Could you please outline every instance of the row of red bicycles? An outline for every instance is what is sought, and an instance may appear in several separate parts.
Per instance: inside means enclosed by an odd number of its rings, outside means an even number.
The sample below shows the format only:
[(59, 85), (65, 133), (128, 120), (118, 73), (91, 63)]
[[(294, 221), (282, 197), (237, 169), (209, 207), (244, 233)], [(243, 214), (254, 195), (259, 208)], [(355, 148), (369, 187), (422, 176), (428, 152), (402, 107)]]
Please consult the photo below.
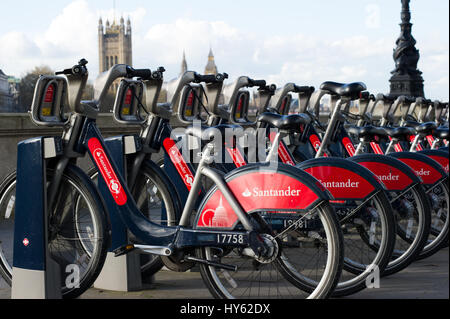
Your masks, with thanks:
[[(153, 276), (162, 269), (184, 272), (198, 266), (205, 285), (215, 298), (324, 298), (350, 295), (369, 287), (373, 280), (399, 272), (417, 260), (429, 257), (448, 245), (448, 212), (449, 208), (448, 169), (448, 104), (419, 98), (371, 95), (363, 83), (324, 82), (319, 89), (288, 83), (282, 88), (243, 76), (226, 85), (228, 74), (204, 75), (189, 71), (172, 81), (164, 82), (164, 68), (136, 70), (127, 65), (116, 65), (96, 79), (94, 101), (79, 101), (88, 79), (87, 61), (83, 60), (76, 65), (53, 76), (41, 76), (37, 84), (31, 112), (32, 119), (37, 125), (62, 127), (61, 154), (49, 161), (47, 170), (49, 249), (51, 257), (64, 269), (69, 264), (80, 268), (80, 285), (68, 288), (61, 273), (61, 291), (64, 298), (77, 297), (90, 288), (102, 269), (108, 254), (118, 257), (134, 252), (140, 254), (140, 275), (144, 278)], [(16, 200), (16, 175), (14, 171), (0, 185), (0, 272), (8, 283), (12, 283), (14, 263), (13, 240)], [(120, 81), (113, 110), (114, 119), (123, 126), (136, 126), (136, 132), (104, 140), (96, 124), (96, 118), (113, 82)], [(93, 167), (84, 173), (79, 167), (79, 160), (87, 155), (92, 159)], [(115, 232), (119, 223), (129, 231), (127, 237)], [(167, 94), (167, 102), (160, 102), (163, 89)], [(322, 114), (325, 106), (331, 112)]]

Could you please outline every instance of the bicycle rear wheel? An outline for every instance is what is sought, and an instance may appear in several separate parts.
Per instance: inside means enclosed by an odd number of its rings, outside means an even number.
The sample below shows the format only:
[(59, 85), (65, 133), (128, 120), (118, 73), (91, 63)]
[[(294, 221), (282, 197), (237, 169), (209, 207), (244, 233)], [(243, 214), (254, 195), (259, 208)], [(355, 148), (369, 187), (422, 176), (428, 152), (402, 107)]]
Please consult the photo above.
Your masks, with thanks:
[(392, 257), (388, 265), (382, 274), (384, 276), (391, 275), (404, 269), (408, 266), (415, 260), (422, 250), (428, 238), (430, 229), (430, 210), (429, 203), (425, 195), (422, 185), (418, 184), (408, 190), (397, 192), (389, 192), (396, 221), (396, 243)]
[(337, 203), (333, 204), (339, 218), (343, 232), (345, 249), (344, 270), (337, 286), (332, 296), (345, 296), (353, 294), (367, 287), (366, 281), (369, 276), (373, 275), (375, 271), (383, 272), (389, 262), (394, 248), (395, 240), (395, 221), (391, 206), (385, 193), (383, 192), (378, 192), (369, 199), (357, 201), (347, 201), (341, 204)]

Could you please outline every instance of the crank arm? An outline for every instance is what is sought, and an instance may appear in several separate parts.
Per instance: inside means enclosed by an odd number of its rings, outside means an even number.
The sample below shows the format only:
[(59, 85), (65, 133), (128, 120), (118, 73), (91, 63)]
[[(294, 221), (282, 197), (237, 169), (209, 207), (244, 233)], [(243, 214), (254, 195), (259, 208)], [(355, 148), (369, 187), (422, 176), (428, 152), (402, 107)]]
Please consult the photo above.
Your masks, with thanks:
[(167, 247), (158, 246), (138, 245), (129, 244), (129, 245), (122, 246), (113, 251), (115, 255), (115, 257), (118, 257), (129, 253), (136, 250), (140, 251), (142, 253), (158, 255), (163, 256), (168, 256), (172, 255), (173, 252), (171, 248)]

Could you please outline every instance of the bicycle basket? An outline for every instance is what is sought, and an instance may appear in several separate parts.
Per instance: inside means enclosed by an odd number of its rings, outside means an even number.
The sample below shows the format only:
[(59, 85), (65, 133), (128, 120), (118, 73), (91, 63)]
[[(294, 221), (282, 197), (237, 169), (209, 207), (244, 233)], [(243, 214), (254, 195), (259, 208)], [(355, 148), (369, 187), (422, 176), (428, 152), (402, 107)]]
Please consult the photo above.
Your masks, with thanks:
[(49, 126), (64, 126), (68, 121), (64, 114), (64, 110), (68, 104), (68, 86), (67, 81), (64, 77), (54, 76), (45, 76), (41, 75), (36, 84), (31, 110), (31, 117), (33, 122), (38, 125)]
[(248, 118), (248, 114), (250, 97), (250, 93), (246, 90), (240, 90), (234, 104), (236, 104), (232, 106), (232, 113), (233, 121), (237, 123), (247, 123), (249, 122)]
[(200, 84), (191, 84), (184, 87), (181, 93), (180, 103), (178, 109), (178, 117), (181, 122), (187, 124), (191, 124), (194, 120), (198, 120), (203, 121), (201, 117), (200, 103), (203, 96), (202, 93), (202, 89)]
[(142, 116), (140, 107), (145, 107), (145, 101), (143, 100), (145, 87), (143, 81), (139, 80), (122, 79), (119, 86), (116, 96), (115, 102), (113, 110), (114, 117), (116, 121), (122, 124), (131, 124), (138, 125), (142, 124), (146, 121)]

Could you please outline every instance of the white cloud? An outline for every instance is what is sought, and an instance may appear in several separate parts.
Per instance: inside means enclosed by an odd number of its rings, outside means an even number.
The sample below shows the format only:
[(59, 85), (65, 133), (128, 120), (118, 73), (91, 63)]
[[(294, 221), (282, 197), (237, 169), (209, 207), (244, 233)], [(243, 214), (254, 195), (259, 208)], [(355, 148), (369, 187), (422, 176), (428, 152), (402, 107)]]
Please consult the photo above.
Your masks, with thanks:
[[(162, 24), (155, 24), (149, 28), (145, 26), (152, 14), (144, 8), (138, 8), (130, 12), (94, 11), (86, 0), (75, 0), (63, 9), (57, 17), (50, 21), (45, 31), (38, 36), (33, 36), (18, 32), (0, 33), (0, 66), (5, 72), (18, 76), (37, 65), (47, 64), (56, 69), (68, 67), (82, 57), (88, 58), (92, 79), (98, 74), (98, 53), (97, 30), (98, 20), (100, 16), (111, 21), (116, 17), (131, 18), (133, 30), (133, 60), (136, 67), (147, 67), (154, 68), (161, 65), (167, 68), (166, 77), (170, 78), (178, 75), (183, 50), (185, 50), (189, 69), (202, 72), (206, 64), (208, 51), (211, 45), (220, 71), (229, 73), (231, 80), (241, 75), (248, 75), (255, 78), (265, 78), (269, 81), (282, 85), (287, 82), (295, 82), (301, 85), (317, 85), (326, 80), (343, 81), (364, 81), (373, 93), (388, 92), (390, 72), (395, 66), (392, 57), (395, 35), (391, 37), (379, 37), (355, 34), (348, 37), (339, 37), (338, 32), (331, 40), (308, 30), (291, 30), (281, 34), (266, 34), (257, 30), (252, 31), (242, 30), (229, 23), (222, 21), (195, 20), (188, 14)], [(443, 40), (437, 34), (420, 42), (421, 58), (418, 66), (424, 73), (427, 95), (442, 98), (448, 98), (448, 68), (449, 64), (448, 39)], [(367, 27), (376, 27), (377, 18), (375, 14)], [(367, 14), (376, 12), (367, 7)]]

